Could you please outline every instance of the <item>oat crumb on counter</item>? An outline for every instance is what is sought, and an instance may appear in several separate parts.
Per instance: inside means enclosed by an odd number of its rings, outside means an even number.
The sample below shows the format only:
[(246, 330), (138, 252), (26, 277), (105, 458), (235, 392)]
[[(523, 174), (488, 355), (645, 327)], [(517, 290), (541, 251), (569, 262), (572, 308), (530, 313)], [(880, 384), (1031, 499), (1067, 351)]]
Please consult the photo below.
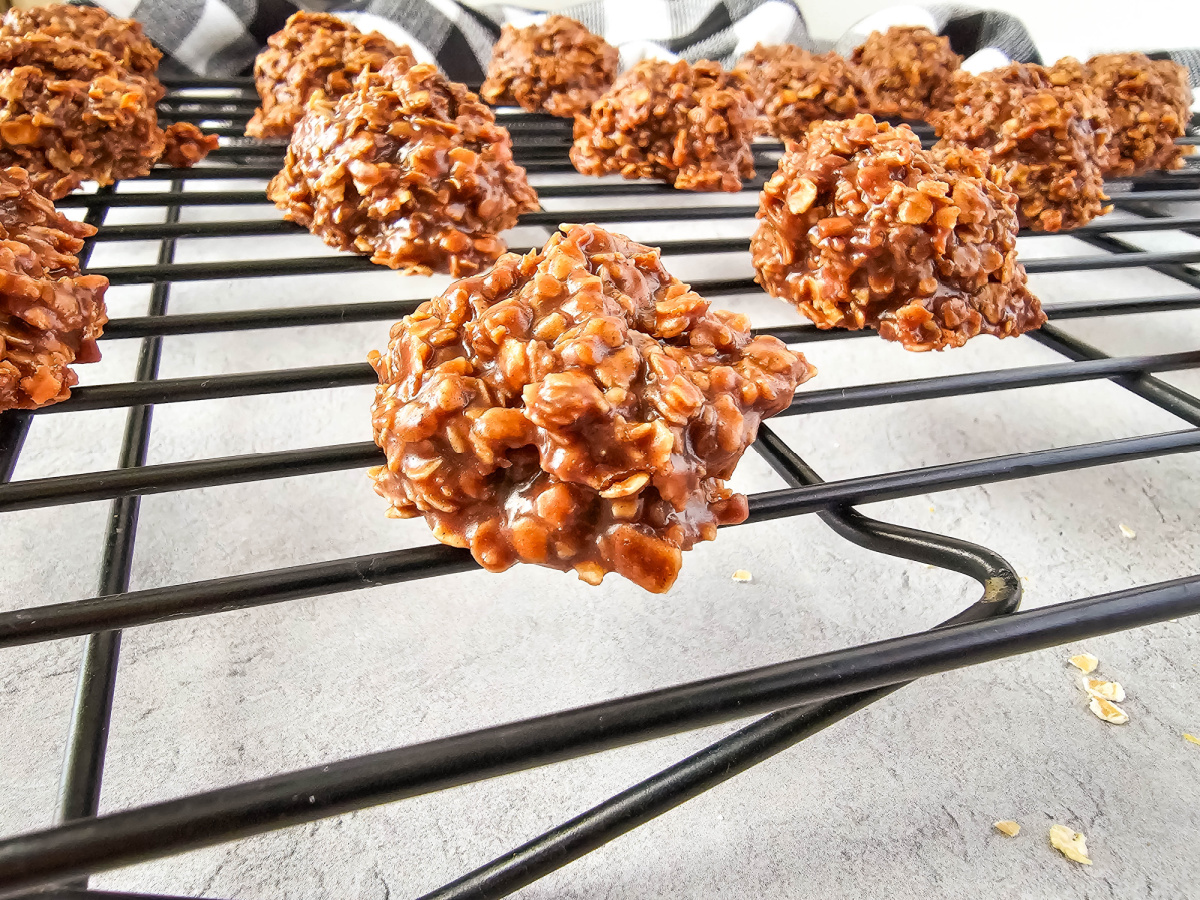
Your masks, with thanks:
[(1089, 708), (1094, 715), (1103, 720), (1112, 724), (1119, 725), (1126, 724), (1129, 720), (1129, 716), (1113, 702), (1093, 695), (1089, 703)]
[(1099, 659), (1091, 654), (1084, 653), (1069, 658), (1069, 662), (1085, 674), (1089, 674), (1095, 670), (1099, 664)]
[(1049, 838), (1051, 845), (1069, 859), (1085, 865), (1092, 865), (1093, 861), (1087, 856), (1086, 839), (1084, 834), (1077, 832), (1066, 826), (1058, 824), (1052, 824), (1049, 830)]
[(1082, 687), (1089, 696), (1114, 702), (1120, 702), (1124, 700), (1126, 695), (1124, 688), (1118, 683), (1095, 678), (1089, 678), (1085, 676), (1080, 679)]

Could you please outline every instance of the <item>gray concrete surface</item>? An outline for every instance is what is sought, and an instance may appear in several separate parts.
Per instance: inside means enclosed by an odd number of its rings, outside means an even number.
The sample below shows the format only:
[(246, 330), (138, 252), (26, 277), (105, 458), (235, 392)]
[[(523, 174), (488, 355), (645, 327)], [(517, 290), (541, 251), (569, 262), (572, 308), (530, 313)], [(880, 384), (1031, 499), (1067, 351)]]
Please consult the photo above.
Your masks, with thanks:
[[(807, 517), (733, 529), (690, 553), (674, 591), (658, 597), (611, 578), (598, 590), (531, 566), (500, 575), (475, 573), (134, 629), (125, 634), (102, 805), (105, 812), (630, 693), (925, 628), (973, 600), (978, 588), (963, 577), (861, 551)], [(1200, 732), (1198, 621), (1178, 621), (925, 679), (521, 892), (521, 898), (794, 898), (857, 897), (1169, 898), (1193, 895), (1200, 883), (1200, 749), (1181, 735)], [(436, 887), (734, 729), (733, 723), (96, 876), (98, 888), (254, 900), (411, 897)], [(1019, 570), (1029, 608), (1192, 573), (1200, 559), (1200, 457), (1182, 455), (872, 505), (870, 515), (975, 541), (1002, 553)], [(423, 523), (388, 521), (362, 472), (354, 471), (148, 497), (143, 503), (132, 586), (150, 587), (430, 542)], [(775, 427), (827, 479), (1181, 428), (1181, 422), (1110, 383), (1086, 383), (791, 418)], [(50, 824), (81, 642), (69, 639), (3, 652), (0, 667), (0, 836)], [(160, 462), (368, 439), (369, 387), (161, 406), (155, 413), (150, 460)], [(12, 609), (93, 595), (107, 503), (0, 515), (0, 608)], [(167, 338), (163, 377), (354, 361), (386, 341), (387, 323)], [(806, 347), (820, 371), (813, 388), (1058, 361), (1035, 341), (981, 339), (956, 352), (916, 355), (872, 338)], [(181, 285), (172, 292), (172, 312), (425, 296), (447, 281), (379, 273)], [(115, 465), (123, 413), (104, 411), (37, 418), (17, 473), (21, 479)], [(1117, 355), (1197, 348), (1200, 312), (1073, 322), (1064, 327)], [(1034, 276), (1034, 286), (1047, 301), (1178, 292), (1179, 286), (1150, 271)], [(1084, 649), (1101, 658), (1100, 673), (1125, 685), (1130, 724), (1117, 728), (1092, 717), (1066, 657)], [(184, 241), (179, 260), (281, 257), (328, 252), (313, 238)], [(646, 241), (750, 232), (750, 221), (702, 225), (631, 225), (626, 231)], [(137, 351), (134, 342), (106, 342), (104, 362), (81, 371), (85, 384), (129, 380)], [(744, 255), (668, 260), (682, 278), (749, 274)], [(1052, 821), (1085, 831), (1095, 865), (1068, 863), (1046, 841)], [(789, 307), (758, 295), (727, 299), (762, 325), (795, 321)], [(1097, 252), (1066, 236), (1024, 241), (1026, 257)], [(782, 486), (752, 452), (736, 476), (747, 492)], [(97, 266), (152, 261), (149, 244), (100, 248)], [(113, 317), (143, 312), (146, 288), (112, 289)], [(1146, 235), (1146, 247), (1196, 246), (1195, 238)], [(206, 208), (188, 216), (270, 215), (268, 210)], [(1011, 817), (1024, 827), (1015, 840), (996, 834), (991, 823)], [(153, 221), (145, 211), (117, 211), (111, 221)], [(1166, 378), (1195, 390), (1200, 379), (1189, 373)], [(740, 567), (754, 573), (751, 585), (730, 581)], [(680, 196), (678, 203), (737, 201)]]

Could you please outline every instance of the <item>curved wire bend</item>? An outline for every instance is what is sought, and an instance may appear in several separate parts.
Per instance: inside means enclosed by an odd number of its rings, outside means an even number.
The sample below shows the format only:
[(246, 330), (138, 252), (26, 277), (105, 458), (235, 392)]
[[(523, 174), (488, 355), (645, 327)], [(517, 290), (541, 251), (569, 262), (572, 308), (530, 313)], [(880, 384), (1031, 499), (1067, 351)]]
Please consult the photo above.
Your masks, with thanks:
[[(532, 840), (436, 890), (423, 895), (419, 900), (493, 900), (510, 894), (809, 737), (904, 686), (899, 684), (769, 714)], [(960, 624), (1006, 615), (1018, 610), (1022, 592), (1018, 576), (1007, 562), (991, 550), (967, 542), (870, 518), (846, 506), (819, 512), (819, 517), (842, 538), (877, 552), (934, 565), (969, 576), (980, 583), (984, 591), (977, 601), (937, 627)], [(792, 488), (821, 483), (822, 479), (770, 429), (761, 425), (755, 447)]]

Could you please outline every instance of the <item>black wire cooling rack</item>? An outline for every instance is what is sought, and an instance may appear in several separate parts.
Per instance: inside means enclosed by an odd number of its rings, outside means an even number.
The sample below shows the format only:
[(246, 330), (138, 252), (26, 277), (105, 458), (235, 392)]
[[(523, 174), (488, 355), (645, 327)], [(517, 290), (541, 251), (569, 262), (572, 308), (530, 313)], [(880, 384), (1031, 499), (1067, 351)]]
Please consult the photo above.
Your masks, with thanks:
[[(257, 99), (247, 78), (175, 82), (160, 110), (164, 119), (197, 122), (228, 139), (200, 169), (158, 169), (147, 182), (168, 188), (135, 193), (106, 189), (65, 198), (58, 206), (81, 208), (100, 233), (83, 250), (85, 264), (96, 242), (159, 241), (157, 263), (103, 270), (113, 285), (152, 284), (147, 316), (113, 319), (104, 338), (142, 340), (134, 382), (77, 388), (69, 401), (37, 413), (58, 415), (100, 408), (128, 408), (119, 466), (115, 470), (11, 481), (31, 413), (0, 414), (0, 512), (112, 499), (97, 597), (0, 613), (0, 648), (87, 635), (54, 827), (0, 841), (0, 897), (39, 889), (38, 897), (133, 897), (87, 891), (87, 875), (753, 714), (766, 716), (424, 898), (503, 897), (922, 676), (1200, 612), (1200, 574), (1019, 613), (1020, 580), (1003, 558), (981, 546), (867, 518), (851, 506), (1200, 449), (1200, 400), (1150, 373), (1200, 367), (1200, 351), (1113, 358), (1055, 327), (1062, 320), (1200, 308), (1200, 251), (1144, 252), (1119, 235), (1160, 229), (1200, 235), (1200, 218), (1161, 213), (1158, 202), (1200, 200), (1200, 170), (1151, 175), (1114, 187), (1114, 202), (1132, 217), (1094, 223), (1072, 234), (1105, 254), (1030, 260), (1030, 273), (1145, 267), (1178, 281), (1179, 294), (1047, 305), (1050, 322), (1032, 337), (1065, 359), (1054, 364), (801, 392), (786, 414), (793, 415), (1106, 378), (1183, 421), (1181, 430), (824, 482), (769, 426), (753, 446), (790, 486), (750, 497), (750, 522), (815, 513), (842, 538), (875, 551), (967, 574), (982, 586), (980, 600), (932, 630), (694, 682), (234, 785), (152, 805), (96, 816), (123, 628), (458, 572), (475, 567), (467, 551), (434, 545), (129, 592), (140, 499), (143, 495), (370, 466), (381, 454), (371, 442), (156, 465), (146, 463), (153, 405), (370, 383), (374, 375), (365, 362), (210, 377), (156, 378), (164, 336), (384, 320), (411, 313), (417, 301), (388, 301), (168, 315), (171, 285), (183, 281), (366, 270), (370, 261), (354, 256), (186, 264), (173, 262), (178, 239), (291, 234), (297, 226), (279, 220), (180, 222), (181, 207), (267, 203), (261, 190), (188, 191), (186, 181), (271, 177), (278, 169), (283, 146), (239, 139)], [(513, 113), (503, 119), (513, 133), (517, 159), (530, 173), (568, 171), (569, 122)], [(757, 146), (760, 177), (743, 188), (744, 203), (677, 208), (597, 208), (579, 217), (598, 222), (750, 217), (778, 144)], [(596, 183), (539, 187), (542, 197), (613, 198), (670, 193), (659, 184)], [(799, 325), (760, 329), (792, 344), (856, 338), (870, 332), (823, 331)], [(137, 206), (166, 208), (166, 224), (104, 225), (108, 209)], [(746, 249), (746, 239), (664, 242), (663, 251), (710, 252)], [(702, 294), (757, 290), (749, 279), (692, 282)], [(565, 214), (541, 211), (522, 217), (522, 224), (556, 226)]]

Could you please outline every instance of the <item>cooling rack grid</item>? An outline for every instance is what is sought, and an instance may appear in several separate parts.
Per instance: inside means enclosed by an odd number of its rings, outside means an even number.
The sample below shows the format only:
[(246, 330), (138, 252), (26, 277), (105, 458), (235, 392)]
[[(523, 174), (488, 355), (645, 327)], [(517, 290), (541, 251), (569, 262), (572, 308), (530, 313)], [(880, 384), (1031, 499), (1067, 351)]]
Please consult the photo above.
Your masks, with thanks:
[[(170, 313), (171, 290), (182, 283), (369, 271), (370, 261), (350, 255), (192, 262), (175, 261), (180, 243), (201, 238), (258, 238), (299, 232), (278, 218), (185, 218), (186, 209), (267, 206), (262, 189), (205, 189), (205, 181), (267, 179), (278, 170), (282, 145), (241, 140), (243, 126), (257, 102), (248, 79), (172, 82), (160, 110), (164, 120), (195, 121), (226, 139), (205, 165), (193, 170), (160, 169), (130, 192), (123, 185), (69, 196), (58, 206), (80, 210), (100, 231), (83, 252), (118, 243), (158, 242), (155, 263), (97, 268), (116, 286), (150, 285), (146, 314), (112, 318), (104, 341), (140, 341), (134, 381), (78, 387), (69, 401), (39, 412), (0, 415), (0, 512), (112, 500), (98, 589), (91, 599), (17, 608), (0, 613), (0, 648), (86, 635), (55, 826), (0, 841), (0, 896), (49, 887), (40, 897), (133, 897), (86, 890), (89, 874), (755, 714), (764, 717), (425, 897), (479, 898), (504, 896), (889, 694), (917, 677), (1200, 612), (1200, 574), (1018, 613), (1022, 581), (998, 553), (962, 540), (872, 519), (852, 509), (857, 505), (1200, 450), (1200, 399), (1154, 375), (1200, 367), (1200, 351), (1113, 357), (1061, 329), (1063, 321), (1200, 309), (1200, 249), (1144, 251), (1127, 234), (1153, 232), (1200, 235), (1200, 216), (1175, 213), (1163, 206), (1200, 200), (1200, 171), (1195, 166), (1112, 185), (1111, 194), (1124, 216), (1095, 222), (1071, 235), (1097, 253), (1029, 259), (1030, 274), (1146, 268), (1173, 281), (1177, 292), (1046, 305), (1051, 322), (1030, 337), (1062, 357), (1053, 363), (826, 389), (802, 389), (786, 417), (1106, 379), (1180, 420), (1179, 429), (1033, 451), (998, 447), (995, 456), (824, 481), (774, 427), (763, 427), (754, 449), (788, 486), (750, 496), (750, 523), (814, 513), (841, 538), (873, 551), (961, 573), (980, 583), (980, 599), (936, 628), (366, 755), (331, 763), (97, 816), (123, 629), (467, 571), (475, 567), (467, 552), (430, 543), (424, 546), (130, 591), (142, 496), (363, 468), (378, 463), (381, 453), (370, 441), (148, 465), (153, 412), (157, 405), (371, 384), (375, 377), (364, 361), (195, 377), (158, 378), (163, 343), (175, 336), (393, 321), (416, 308), (418, 300), (360, 299), (332, 304)], [(764, 142), (755, 147), (760, 176), (734, 198), (698, 198), (690, 205), (664, 205), (673, 193), (660, 185), (593, 180), (538, 184), (540, 197), (580, 204), (588, 221), (692, 223), (752, 218), (763, 178), (781, 148)], [(11, 480), (32, 420), (100, 409), (128, 409), (117, 468)], [(510, 112), (501, 119), (513, 133), (517, 161), (538, 177), (569, 173), (569, 122)], [(745, 237), (658, 241), (665, 255), (745, 252)], [(806, 324), (761, 328), (793, 345), (870, 337), (870, 332), (820, 331)], [(708, 297), (758, 292), (749, 277), (692, 281)], [(164, 222), (106, 224), (112, 209), (162, 209)], [(556, 227), (564, 211), (544, 209), (521, 218), (521, 226)]]

